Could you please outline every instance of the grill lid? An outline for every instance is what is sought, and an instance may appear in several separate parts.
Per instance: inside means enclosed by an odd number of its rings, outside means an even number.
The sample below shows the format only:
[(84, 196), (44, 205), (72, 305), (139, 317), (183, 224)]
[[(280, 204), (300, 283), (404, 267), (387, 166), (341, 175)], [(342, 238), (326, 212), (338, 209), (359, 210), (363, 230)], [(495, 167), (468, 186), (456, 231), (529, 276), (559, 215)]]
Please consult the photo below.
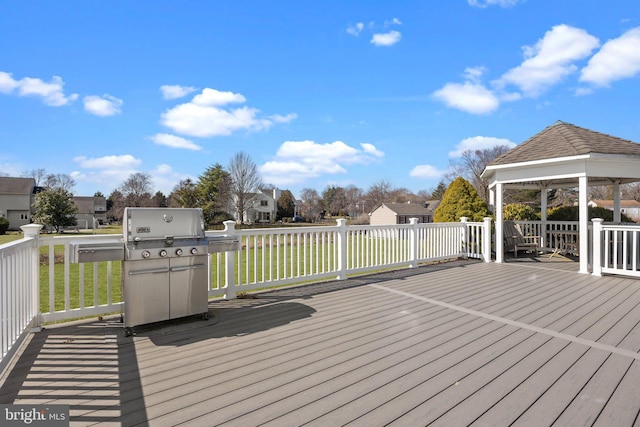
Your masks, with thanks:
[(167, 242), (176, 239), (201, 239), (205, 237), (204, 222), (202, 210), (199, 208), (152, 208), (126, 207), (124, 213), (124, 221), (127, 221), (123, 227), (123, 240), (128, 243), (147, 241), (154, 241), (161, 240)]

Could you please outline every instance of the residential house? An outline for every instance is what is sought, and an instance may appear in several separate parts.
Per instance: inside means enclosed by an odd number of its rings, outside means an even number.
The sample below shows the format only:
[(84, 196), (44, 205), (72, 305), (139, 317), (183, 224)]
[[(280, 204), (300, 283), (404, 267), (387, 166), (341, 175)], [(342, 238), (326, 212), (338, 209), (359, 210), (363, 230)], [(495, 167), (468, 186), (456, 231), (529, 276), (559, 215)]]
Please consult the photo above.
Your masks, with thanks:
[(36, 186), (36, 182), (34, 178), (11, 177), (0, 177), (0, 216), (5, 217), (9, 222), (9, 230), (19, 230), (21, 225), (30, 224), (33, 213), (33, 206), (35, 194), (42, 189)]
[(408, 224), (411, 218), (417, 218), (419, 223), (429, 223), (433, 222), (434, 212), (440, 203), (440, 200), (430, 200), (423, 203), (383, 203), (375, 209), (369, 214), (370, 220), (370, 225)]
[(76, 196), (72, 198), (78, 210), (76, 216), (78, 228), (87, 229), (97, 229), (101, 224), (105, 224), (107, 221), (106, 215), (107, 207), (106, 199), (101, 196), (86, 197), (84, 196)]
[[(623, 214), (632, 219), (636, 222), (640, 222), (640, 202), (633, 200), (620, 200), (620, 209)], [(596, 207), (602, 207), (613, 211), (614, 205), (614, 200), (590, 200), (588, 203), (589, 206)]]
[[(270, 223), (275, 221), (277, 216), (277, 201), (283, 191), (277, 189), (271, 190), (260, 190), (256, 193), (249, 194), (250, 202), (246, 208), (243, 217), (243, 222), (248, 223)], [(236, 221), (240, 222), (239, 213), (235, 212), (235, 207), (232, 213)]]

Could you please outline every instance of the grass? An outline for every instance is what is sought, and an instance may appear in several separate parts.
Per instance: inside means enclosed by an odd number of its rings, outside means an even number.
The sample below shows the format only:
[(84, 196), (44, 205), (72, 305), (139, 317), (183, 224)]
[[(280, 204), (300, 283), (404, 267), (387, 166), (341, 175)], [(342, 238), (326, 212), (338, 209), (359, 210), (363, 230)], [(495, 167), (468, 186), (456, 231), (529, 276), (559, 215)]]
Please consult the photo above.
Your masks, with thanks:
[[(236, 257), (234, 272), (236, 283), (261, 283), (270, 288), (269, 282), (284, 279), (292, 279), (296, 282), (305, 283), (315, 281), (309, 275), (334, 271), (337, 267), (334, 260), (335, 242), (329, 239), (321, 241), (313, 240), (305, 240), (302, 236), (281, 234), (279, 239), (275, 237), (271, 240), (244, 238), (244, 248)], [(49, 248), (45, 246), (40, 248), (40, 308), (43, 313), (51, 312), (49, 299), (51, 291), (55, 294), (53, 311), (108, 304), (122, 301), (121, 276), (122, 263), (118, 261), (77, 264), (69, 264), (68, 277), (68, 290), (65, 284), (64, 253), (64, 245), (54, 245), (53, 290), (49, 283), (50, 268), (49, 263)], [(213, 286), (222, 288), (225, 284), (217, 284), (224, 280), (225, 260), (224, 254), (212, 256), (211, 274)], [(360, 243), (357, 260), (349, 257), (350, 267), (358, 267), (354, 263), (362, 264), (366, 256), (374, 258), (373, 247), (365, 247)], [(98, 230), (99, 234), (121, 234), (121, 226), (107, 226)], [(1, 237), (0, 243), (22, 238), (22, 233), (15, 233)], [(92, 231), (79, 232), (68, 232), (64, 235), (94, 235)], [(97, 267), (97, 278), (93, 273)], [(288, 239), (286, 247), (283, 239)], [(81, 281), (85, 286), (80, 286)]]

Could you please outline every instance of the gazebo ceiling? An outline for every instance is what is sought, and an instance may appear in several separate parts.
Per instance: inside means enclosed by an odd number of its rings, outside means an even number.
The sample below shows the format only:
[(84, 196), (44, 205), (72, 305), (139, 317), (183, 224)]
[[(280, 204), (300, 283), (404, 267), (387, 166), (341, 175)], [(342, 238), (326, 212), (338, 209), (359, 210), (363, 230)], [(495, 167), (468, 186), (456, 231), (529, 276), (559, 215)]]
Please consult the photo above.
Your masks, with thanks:
[(564, 188), (577, 186), (579, 177), (587, 177), (589, 186), (621, 184), (640, 181), (640, 144), (583, 128), (564, 122), (558, 121), (493, 161), (485, 169), (482, 175), (492, 188), (497, 183), (502, 183), (507, 188)]

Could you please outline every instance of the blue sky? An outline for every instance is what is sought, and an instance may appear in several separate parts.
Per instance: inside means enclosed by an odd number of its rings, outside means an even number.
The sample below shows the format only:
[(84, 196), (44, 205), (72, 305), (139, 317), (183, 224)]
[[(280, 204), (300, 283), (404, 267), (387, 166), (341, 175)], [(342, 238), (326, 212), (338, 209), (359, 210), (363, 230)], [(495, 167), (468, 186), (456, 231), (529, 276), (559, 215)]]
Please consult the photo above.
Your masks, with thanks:
[(559, 120), (640, 143), (640, 6), (636, 0), (526, 0), (286, 1), (52, 1), (8, 0), (0, 3), (0, 172), (13, 176), (42, 167), (49, 173), (70, 174), (76, 181), (76, 195), (109, 194), (134, 172), (150, 173), (154, 188), (168, 195), (180, 179), (196, 178), (216, 162), (226, 167), (236, 152), (245, 151), (259, 167), (264, 182), (298, 193), (306, 187), (321, 191), (329, 185), (368, 187), (382, 180), (415, 192), (435, 188), (449, 164), (465, 149), (520, 143)]

